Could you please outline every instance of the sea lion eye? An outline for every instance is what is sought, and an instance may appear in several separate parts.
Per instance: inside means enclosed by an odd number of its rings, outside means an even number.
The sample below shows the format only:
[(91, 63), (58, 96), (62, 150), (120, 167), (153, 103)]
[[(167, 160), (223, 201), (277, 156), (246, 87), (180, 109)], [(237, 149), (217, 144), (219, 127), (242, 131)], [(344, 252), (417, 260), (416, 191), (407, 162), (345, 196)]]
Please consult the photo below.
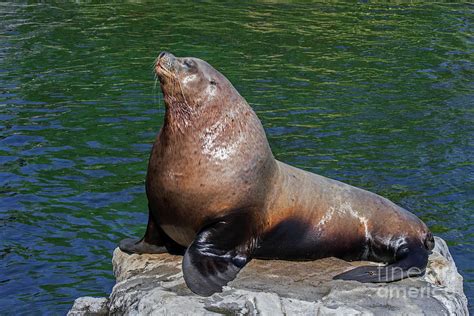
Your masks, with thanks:
[(185, 60), (184, 61), (184, 65), (189, 68), (193, 68), (194, 66), (194, 61), (187, 59)]
[(217, 85), (216, 81), (213, 79), (211, 79), (210, 82), (211, 85)]

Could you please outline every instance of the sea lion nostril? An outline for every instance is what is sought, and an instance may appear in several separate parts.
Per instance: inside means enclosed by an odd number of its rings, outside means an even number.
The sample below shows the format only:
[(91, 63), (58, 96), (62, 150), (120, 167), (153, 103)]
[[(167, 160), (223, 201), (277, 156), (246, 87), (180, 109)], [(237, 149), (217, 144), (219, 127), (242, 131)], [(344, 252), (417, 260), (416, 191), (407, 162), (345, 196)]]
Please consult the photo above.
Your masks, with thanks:
[(159, 54), (158, 59), (160, 59), (167, 55), (168, 53), (165, 51), (163, 51)]

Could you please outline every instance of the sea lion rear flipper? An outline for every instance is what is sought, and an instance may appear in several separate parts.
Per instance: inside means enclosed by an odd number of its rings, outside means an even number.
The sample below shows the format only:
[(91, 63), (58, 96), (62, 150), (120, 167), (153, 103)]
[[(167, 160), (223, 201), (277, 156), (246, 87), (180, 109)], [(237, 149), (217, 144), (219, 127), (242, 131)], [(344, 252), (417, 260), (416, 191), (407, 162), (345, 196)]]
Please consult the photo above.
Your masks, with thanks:
[(156, 222), (151, 212), (149, 210), (149, 217), (146, 231), (144, 237), (138, 240), (137, 239), (127, 238), (120, 241), (119, 248), (123, 251), (130, 254), (136, 253), (137, 254), (156, 254), (169, 252), (170, 254), (183, 255), (185, 251), (185, 247), (182, 246), (173, 241), (160, 227)]
[(219, 219), (214, 223), (203, 228), (189, 247), (184, 256), (182, 265), (184, 278), (187, 285), (194, 293), (203, 296), (209, 296), (222, 290), (222, 287), (235, 278), (238, 273), (246, 264), (250, 260), (251, 244), (251, 228), (252, 222), (248, 217), (246, 211), (240, 211)]
[(397, 251), (396, 260), (394, 263), (384, 266), (362, 266), (335, 276), (333, 279), (350, 280), (358, 281), (364, 283), (387, 283), (400, 280), (409, 277), (418, 276), (422, 276), (425, 272), (429, 254), (427, 249), (422, 245), (414, 242), (413, 244), (400, 247)]

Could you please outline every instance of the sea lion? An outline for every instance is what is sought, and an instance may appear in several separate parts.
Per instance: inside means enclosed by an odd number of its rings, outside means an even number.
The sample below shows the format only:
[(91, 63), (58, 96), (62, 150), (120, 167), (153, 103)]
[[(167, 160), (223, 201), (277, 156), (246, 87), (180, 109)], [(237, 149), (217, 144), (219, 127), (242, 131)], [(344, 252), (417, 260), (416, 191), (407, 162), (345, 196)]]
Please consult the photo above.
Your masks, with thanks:
[(139, 241), (127, 239), (120, 242), (120, 248), (129, 253), (158, 253), (166, 251), (184, 255), (182, 266), (186, 284), (196, 294), (207, 296), (219, 291), (253, 258), (293, 260), (310, 260), (332, 256), (347, 260), (367, 260), (388, 263), (383, 270), (374, 266), (363, 266), (339, 275), (334, 278), (364, 282), (389, 282), (424, 273), (429, 252), (434, 246), (433, 236), (425, 224), (414, 215), (379, 195), (290, 166), (274, 158), (260, 120), (245, 100), (225, 77), (205, 61), (195, 58), (178, 58), (169, 53), (164, 52), (159, 55), (155, 64), (155, 71), (159, 78), (166, 108), (164, 123), (152, 148), (146, 180), (146, 189), (149, 205), (149, 218), (145, 236)]

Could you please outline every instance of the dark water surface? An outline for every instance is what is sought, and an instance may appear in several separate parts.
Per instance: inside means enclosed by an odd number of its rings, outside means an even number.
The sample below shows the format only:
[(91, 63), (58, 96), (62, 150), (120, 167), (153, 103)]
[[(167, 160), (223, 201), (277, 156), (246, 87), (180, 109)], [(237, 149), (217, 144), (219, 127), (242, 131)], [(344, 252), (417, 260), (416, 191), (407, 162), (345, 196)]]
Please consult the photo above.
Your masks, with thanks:
[(472, 299), (474, 293), (473, 112), (473, 5), (398, 5), (276, 4), (236, 5), (232, 4), (114, 5), (20, 5), (1, 3), (0, 11), (0, 313), (65, 313), (75, 298), (83, 295), (106, 296), (114, 283), (111, 268), (111, 254), (121, 237), (143, 234), (147, 217), (144, 178), (151, 144), (162, 122), (164, 110), (159, 89), (154, 90), (152, 63), (160, 50), (168, 50), (179, 56), (188, 55), (205, 59), (226, 75), (253, 107), (261, 118), (276, 157), (290, 164), (367, 189), (387, 197), (421, 217), (435, 233), (447, 240), (465, 281), (466, 294)]

